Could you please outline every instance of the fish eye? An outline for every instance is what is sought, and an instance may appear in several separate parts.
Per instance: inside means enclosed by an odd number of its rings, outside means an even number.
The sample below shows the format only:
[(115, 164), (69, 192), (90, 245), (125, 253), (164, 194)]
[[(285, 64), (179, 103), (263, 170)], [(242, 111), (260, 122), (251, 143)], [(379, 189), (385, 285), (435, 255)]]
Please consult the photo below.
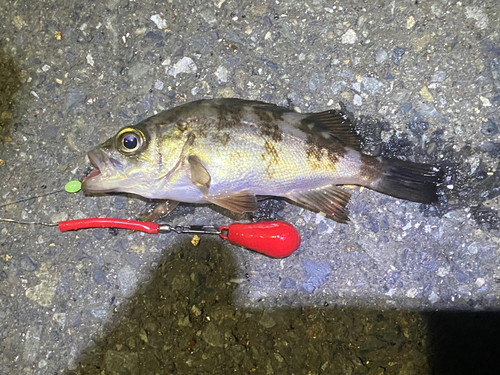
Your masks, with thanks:
[(140, 132), (135, 130), (127, 129), (127, 130), (118, 135), (118, 145), (120, 150), (124, 153), (132, 153), (138, 150), (142, 147), (143, 143), (143, 136)]
[(138, 140), (136, 135), (132, 134), (129, 134), (124, 136), (122, 141), (125, 148), (129, 150), (135, 150), (138, 144)]

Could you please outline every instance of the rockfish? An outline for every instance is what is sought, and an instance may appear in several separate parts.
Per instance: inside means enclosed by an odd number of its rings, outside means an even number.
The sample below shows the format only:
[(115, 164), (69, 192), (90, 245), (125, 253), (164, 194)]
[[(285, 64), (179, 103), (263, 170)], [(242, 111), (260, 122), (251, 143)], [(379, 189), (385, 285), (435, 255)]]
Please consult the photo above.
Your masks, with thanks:
[(257, 196), (273, 196), (286, 198), (314, 212), (320, 212), (338, 222), (345, 223), (348, 219), (347, 205), (351, 194), (337, 185), (360, 185), (394, 197), (427, 204), (437, 200), (436, 187), (442, 173), (440, 167), (388, 158), (369, 156), (361, 153), (361, 141), (347, 117), (340, 112), (332, 110), (302, 114), (286, 108), (262, 102), (237, 99), (214, 99), (194, 101), (162, 112), (144, 120), (136, 125), (123, 128), (117, 134), (88, 153), (89, 160), (96, 169), (84, 179), (83, 188), (86, 193), (99, 193), (118, 192), (135, 194), (146, 198), (166, 200), (173, 202), (212, 203), (238, 213), (254, 211), (257, 207)]

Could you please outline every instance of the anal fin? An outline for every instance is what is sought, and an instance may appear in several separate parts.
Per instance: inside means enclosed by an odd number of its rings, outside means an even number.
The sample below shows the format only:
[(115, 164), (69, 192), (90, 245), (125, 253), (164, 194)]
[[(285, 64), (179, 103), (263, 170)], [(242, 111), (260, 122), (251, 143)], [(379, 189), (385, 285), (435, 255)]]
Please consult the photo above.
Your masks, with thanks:
[(204, 197), (210, 202), (217, 205), (227, 209), (231, 211), (239, 213), (255, 211), (258, 207), (257, 203), (257, 199), (254, 193), (250, 189), (247, 189), (236, 192), (221, 193), (215, 194), (210, 194)]
[(348, 215), (348, 211), (346, 207), (352, 194), (340, 188), (332, 185), (322, 187), (305, 191), (296, 191), (286, 195), (288, 198), (302, 206), (314, 212), (319, 212), (323, 213), (328, 217), (340, 223), (345, 223), (349, 220)]

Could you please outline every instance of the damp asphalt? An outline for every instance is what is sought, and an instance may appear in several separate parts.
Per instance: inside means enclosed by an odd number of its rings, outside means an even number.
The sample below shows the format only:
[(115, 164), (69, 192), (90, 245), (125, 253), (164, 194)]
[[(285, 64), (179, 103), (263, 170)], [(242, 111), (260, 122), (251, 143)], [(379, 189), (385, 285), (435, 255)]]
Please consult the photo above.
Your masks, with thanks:
[[(129, 195), (87, 196), (63, 192), (67, 181), (82, 179), (91, 169), (85, 153), (123, 128), (166, 109), (202, 98), (235, 97), (291, 106), (302, 113), (341, 108), (353, 118), (367, 153), (441, 165), (446, 172), (437, 203), (429, 205), (408, 202), (351, 186), (350, 223), (341, 224), (283, 201), (263, 201), (257, 215), (291, 222), (303, 237), (301, 247), (289, 257), (278, 260), (228, 244), (221, 239), (204, 237), (196, 247), (189, 235), (166, 234), (152, 235), (97, 228), (62, 234), (54, 227), (0, 222), (0, 373), (38, 374), (228, 374), (381, 374), (472, 373), (499, 355), (498, 316), (494, 313), (500, 306), (499, 158), (500, 154), (500, 7), (496, 1), (265, 1), (139, 1), (70, 2), (56, 1), (7, 1), (0, 8), (0, 219), (49, 223), (95, 216), (135, 219), (147, 210), (150, 203)], [(180, 205), (167, 219), (171, 225), (228, 225), (237, 218), (211, 206)], [(474, 358), (446, 352), (450, 342), (461, 343), (460, 327), (470, 337), (460, 348)]]

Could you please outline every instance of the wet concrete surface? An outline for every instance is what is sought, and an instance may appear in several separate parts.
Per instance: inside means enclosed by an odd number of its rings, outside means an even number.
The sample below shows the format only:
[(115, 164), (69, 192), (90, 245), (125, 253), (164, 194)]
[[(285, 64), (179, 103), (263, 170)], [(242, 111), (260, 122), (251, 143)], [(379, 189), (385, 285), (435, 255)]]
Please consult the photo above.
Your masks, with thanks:
[[(448, 170), (438, 205), (429, 206), (402, 201), (364, 189), (351, 189), (350, 224), (342, 225), (287, 203), (264, 203), (276, 218), (293, 223), (302, 235), (302, 247), (287, 259), (278, 260), (202, 238), (200, 246), (188, 248), (190, 238), (171, 234), (155, 236), (98, 229), (63, 234), (50, 227), (0, 223), (0, 313), (2, 353), (0, 364), (3, 373), (112, 372), (123, 362), (137, 367), (146, 360), (138, 348), (147, 348), (153, 331), (172, 330), (173, 342), (165, 337), (166, 353), (157, 356), (159, 373), (213, 373), (214, 368), (249, 370), (258, 373), (294, 373), (427, 373), (434, 366), (442, 373), (455, 373), (438, 360), (444, 358), (442, 341), (423, 327), (438, 328), (446, 320), (430, 311), (455, 312), (456, 324), (470, 326), (473, 332), (495, 323), (496, 315), (466, 315), (499, 309), (500, 269), (498, 224), (500, 63), (499, 6), (494, 2), (454, 1), (312, 2), (137, 2), (117, 0), (100, 3), (36, 2), (9, 2), (0, 9), (0, 78), (9, 85), (0, 86), (0, 137), (0, 218), (46, 222), (97, 216), (135, 218), (145, 210), (146, 202), (127, 196), (86, 197), (62, 192), (9, 205), (4, 204), (61, 190), (66, 182), (83, 177), (89, 170), (86, 152), (124, 127), (165, 109), (200, 98), (233, 97), (261, 100), (311, 112), (342, 107), (354, 117), (368, 153), (442, 165)], [(238, 218), (211, 207), (180, 206), (168, 217), (172, 224), (227, 224)], [(491, 339), (473, 343), (478, 364), (486, 362), (497, 336), (490, 330)], [(205, 252), (235, 267), (214, 276), (213, 269), (202, 267)], [(311, 361), (300, 365), (280, 344), (282, 340)], [(164, 311), (153, 329), (145, 328), (148, 316), (161, 307)], [(194, 261), (177, 264), (177, 256), (194, 252)], [(198, 287), (221, 279), (220, 287), (196, 292)], [(158, 280), (172, 276), (168, 263), (180, 271), (165, 285)], [(216, 294), (224, 299), (224, 310), (217, 316)], [(305, 344), (286, 333), (296, 327)], [(191, 281), (191, 268), (201, 267)], [(202, 293), (208, 306), (204, 306), (196, 293)], [(340, 328), (335, 321), (351, 319)], [(338, 336), (328, 330), (345, 330)], [(165, 304), (159, 294), (173, 302)]]

